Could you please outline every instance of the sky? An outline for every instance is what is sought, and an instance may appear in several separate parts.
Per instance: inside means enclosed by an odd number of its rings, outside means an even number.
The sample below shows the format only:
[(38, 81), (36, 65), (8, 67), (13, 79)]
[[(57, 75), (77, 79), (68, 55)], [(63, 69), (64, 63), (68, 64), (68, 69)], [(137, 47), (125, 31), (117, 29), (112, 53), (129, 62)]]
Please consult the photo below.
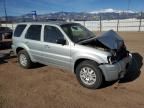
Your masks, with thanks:
[[(111, 8), (121, 10), (128, 10), (128, 7), (130, 10), (137, 11), (144, 11), (144, 0), (5, 0), (6, 4), (6, 9), (8, 16), (17, 16), (25, 14), (30, 13), (33, 11), (37, 11), (37, 14), (43, 14), (53, 12), (63, 11), (70, 12), (90, 12), (103, 9)], [(4, 10), (4, 0), (0, 0), (0, 16), (4, 16), (5, 15)], [(129, 6), (128, 4), (129, 2)]]

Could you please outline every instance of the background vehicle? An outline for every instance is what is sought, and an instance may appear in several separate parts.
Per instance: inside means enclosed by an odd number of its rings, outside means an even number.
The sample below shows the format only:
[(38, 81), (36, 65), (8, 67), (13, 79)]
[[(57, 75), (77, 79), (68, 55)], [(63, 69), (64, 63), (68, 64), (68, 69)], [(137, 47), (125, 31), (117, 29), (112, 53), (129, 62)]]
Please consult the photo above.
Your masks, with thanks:
[(2, 38), (3, 36), (3, 39), (11, 39), (12, 37), (12, 30), (8, 27), (0, 27), (0, 37)]
[(11, 38), (12, 40), (12, 32), (13, 32), (10, 28), (6, 27), (0, 27), (0, 47), (10, 47), (11, 45), (11, 40), (12, 42)]
[(129, 53), (126, 49), (126, 47), (122, 38), (118, 36), (115, 32), (109, 31), (105, 33), (99, 37), (97, 37), (91, 32), (87, 29), (81, 25), (76, 23), (56, 22), (43, 23), (37, 22), (31, 23), (22, 23), (18, 24), (14, 32), (13, 37), (13, 43), (12, 47), (14, 52), (18, 55), (18, 60), (20, 64), (23, 68), (30, 68), (32, 64), (38, 62), (47, 65), (52, 65), (56, 66), (70, 70), (74, 72), (80, 84), (88, 88), (99, 88), (102, 84), (104, 80), (109, 81), (116, 80), (120, 78), (123, 78), (125, 74), (131, 59), (131, 55)]

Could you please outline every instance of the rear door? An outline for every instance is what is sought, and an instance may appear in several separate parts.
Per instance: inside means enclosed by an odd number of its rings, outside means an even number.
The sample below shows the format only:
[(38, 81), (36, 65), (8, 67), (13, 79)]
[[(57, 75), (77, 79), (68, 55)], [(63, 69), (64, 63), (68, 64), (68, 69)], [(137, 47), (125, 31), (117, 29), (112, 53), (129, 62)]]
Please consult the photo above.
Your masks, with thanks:
[(42, 25), (30, 25), (25, 35), (24, 43), (25, 43), (29, 50), (30, 55), (31, 53), (32, 58), (38, 62), (41, 62), (43, 58), (42, 53), (41, 38), (42, 31), (41, 28), (42, 30)]

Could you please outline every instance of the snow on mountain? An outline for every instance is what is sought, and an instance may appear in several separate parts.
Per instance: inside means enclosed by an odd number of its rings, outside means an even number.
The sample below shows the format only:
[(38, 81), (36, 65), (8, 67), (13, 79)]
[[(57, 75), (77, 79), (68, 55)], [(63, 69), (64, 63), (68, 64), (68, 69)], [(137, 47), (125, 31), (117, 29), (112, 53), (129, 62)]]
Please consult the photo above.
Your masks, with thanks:
[(136, 13), (134, 11), (130, 10), (117, 10), (110, 8), (106, 9), (103, 9), (95, 11), (89, 12), (92, 14), (105, 13), (124, 13), (122, 12), (127, 13)]

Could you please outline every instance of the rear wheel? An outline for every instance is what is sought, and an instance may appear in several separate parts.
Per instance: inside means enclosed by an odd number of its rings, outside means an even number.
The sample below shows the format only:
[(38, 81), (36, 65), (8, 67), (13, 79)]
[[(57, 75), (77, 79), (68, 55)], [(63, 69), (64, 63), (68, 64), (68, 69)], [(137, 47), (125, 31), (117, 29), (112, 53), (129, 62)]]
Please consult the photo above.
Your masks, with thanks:
[(88, 88), (93, 89), (99, 88), (102, 84), (103, 80), (102, 74), (99, 68), (98, 67), (97, 63), (96, 63), (93, 61), (87, 60), (82, 62), (77, 66), (76, 70), (76, 74), (77, 78), (81, 85)]
[(18, 52), (18, 61), (21, 67), (29, 69), (27, 68), (30, 68), (32, 66), (32, 62), (28, 54), (25, 50), (22, 50)]

